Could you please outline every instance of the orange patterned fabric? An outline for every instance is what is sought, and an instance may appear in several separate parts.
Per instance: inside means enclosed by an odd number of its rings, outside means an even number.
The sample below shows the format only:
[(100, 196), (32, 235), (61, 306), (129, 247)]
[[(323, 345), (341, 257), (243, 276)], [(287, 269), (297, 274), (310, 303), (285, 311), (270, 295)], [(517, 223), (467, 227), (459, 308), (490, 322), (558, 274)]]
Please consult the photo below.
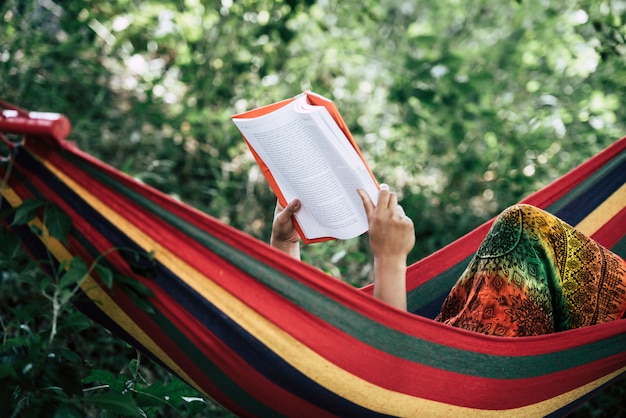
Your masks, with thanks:
[(471, 262), (446, 299), (437, 320), (453, 326), (491, 335), (504, 336), (526, 336), (543, 334), (596, 324), (622, 318), (626, 309), (626, 262), (622, 259), (551, 214), (529, 205), (516, 205), (504, 211), (495, 222)]

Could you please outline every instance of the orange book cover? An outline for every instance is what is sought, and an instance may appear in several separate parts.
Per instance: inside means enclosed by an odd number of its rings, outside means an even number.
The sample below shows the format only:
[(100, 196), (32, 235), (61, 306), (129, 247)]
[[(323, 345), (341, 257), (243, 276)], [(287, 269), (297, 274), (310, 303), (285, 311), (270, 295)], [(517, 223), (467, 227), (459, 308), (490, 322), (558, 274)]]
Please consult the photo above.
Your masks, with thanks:
[[(373, 174), (362, 153), (334, 103), (330, 100), (320, 95), (309, 91), (303, 93), (306, 97), (309, 104), (316, 106), (324, 106), (334, 121), (345, 136), (363, 164), (376, 187), (379, 186)], [(281, 205), (286, 206), (288, 202), (267, 164), (255, 150), (244, 133), (241, 132), (243, 137), (266, 179)], [(251, 119), (261, 117), (272, 113), (293, 102), (298, 96), (287, 99), (232, 116), (232, 120), (243, 119)], [(320, 242), (335, 239), (329, 236), (312, 238), (306, 237), (296, 219), (294, 223), (304, 243), (309, 243)]]

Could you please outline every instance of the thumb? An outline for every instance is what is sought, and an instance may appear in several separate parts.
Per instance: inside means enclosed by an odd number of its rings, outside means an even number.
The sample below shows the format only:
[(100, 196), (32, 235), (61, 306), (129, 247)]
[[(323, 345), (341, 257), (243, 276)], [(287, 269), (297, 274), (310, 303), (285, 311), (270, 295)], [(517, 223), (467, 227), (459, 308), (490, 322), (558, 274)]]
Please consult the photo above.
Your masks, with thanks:
[(299, 200), (295, 199), (289, 203), (284, 209), (282, 213), (284, 215), (282, 216), (290, 217), (296, 213), (300, 208), (301, 204)]

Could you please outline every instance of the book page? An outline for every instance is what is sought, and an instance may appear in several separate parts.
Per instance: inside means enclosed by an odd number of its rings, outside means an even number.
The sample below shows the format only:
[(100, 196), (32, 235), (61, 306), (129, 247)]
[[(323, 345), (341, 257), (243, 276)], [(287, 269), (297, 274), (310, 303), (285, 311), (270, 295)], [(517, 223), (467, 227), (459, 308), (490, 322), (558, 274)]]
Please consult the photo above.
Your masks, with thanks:
[[(362, 188), (375, 198), (377, 194), (377, 187), (368, 170), (325, 108), (318, 106), (295, 109), (299, 106), (297, 100), (265, 116), (249, 119), (233, 119), (250, 145), (268, 167), (287, 202), (299, 197), (303, 206), (295, 218), (304, 234), (309, 239), (324, 237), (347, 239), (360, 235), (368, 230), (367, 221), (361, 200), (356, 190)], [(333, 131), (333, 125), (338, 133)]]

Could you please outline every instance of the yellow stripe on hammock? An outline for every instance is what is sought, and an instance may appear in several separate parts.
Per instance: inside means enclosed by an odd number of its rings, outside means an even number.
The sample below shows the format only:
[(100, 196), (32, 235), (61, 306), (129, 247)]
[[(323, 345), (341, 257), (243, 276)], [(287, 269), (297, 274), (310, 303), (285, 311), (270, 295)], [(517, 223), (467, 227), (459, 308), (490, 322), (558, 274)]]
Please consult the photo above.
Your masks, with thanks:
[(575, 226), (579, 231), (588, 236), (592, 236), (596, 232), (610, 220), (626, 207), (626, 183), (618, 189), (580, 222)]
[[(625, 369), (612, 373), (588, 384), (553, 398), (527, 406), (506, 410), (484, 410), (458, 406), (416, 397), (383, 388), (350, 373), (324, 358), (307, 346), (301, 343), (275, 324), (271, 322), (220, 286), (181, 260), (91, 193), (46, 161), (44, 164), (62, 181), (118, 228), (126, 233), (141, 247), (147, 252), (154, 251), (156, 259), (248, 332), (257, 338), (285, 361), (311, 379), (334, 393), (368, 409), (391, 415), (410, 416), (427, 413), (432, 416), (488, 416), (501, 417), (503, 412), (515, 415), (524, 416), (550, 413), (568, 404), (573, 400), (605, 383)], [(185, 378), (187, 377), (163, 351), (142, 332), (140, 326), (133, 323), (131, 318), (124, 316), (116, 319), (118, 309), (114, 308), (115, 303), (103, 292), (97, 296), (106, 298), (105, 306), (109, 308), (107, 312), (133, 336), (139, 336), (142, 344)]]

